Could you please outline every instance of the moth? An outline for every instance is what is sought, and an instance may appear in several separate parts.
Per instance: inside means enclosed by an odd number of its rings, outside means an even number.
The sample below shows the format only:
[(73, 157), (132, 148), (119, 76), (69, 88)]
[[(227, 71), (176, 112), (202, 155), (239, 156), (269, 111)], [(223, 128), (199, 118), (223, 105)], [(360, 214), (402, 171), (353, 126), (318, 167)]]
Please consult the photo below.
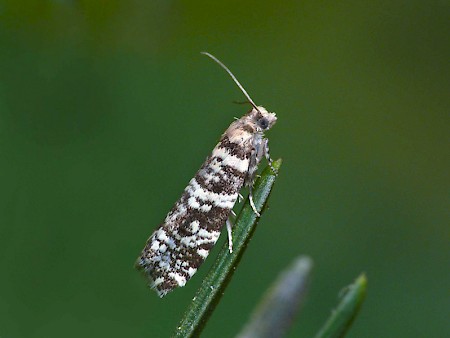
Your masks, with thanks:
[(261, 216), (254, 205), (252, 190), (256, 172), (260, 162), (264, 156), (271, 166), (272, 161), (269, 154), (268, 139), (263, 136), (277, 121), (276, 113), (268, 112), (263, 106), (257, 106), (231, 71), (219, 60), (211, 54), (202, 52), (216, 62), (228, 73), (252, 106), (251, 110), (239, 119), (235, 120), (222, 135), (220, 140), (194, 177), (190, 181), (179, 200), (175, 204), (164, 220), (151, 235), (136, 262), (136, 268), (142, 271), (148, 279), (150, 287), (156, 290), (157, 294), (162, 297), (177, 287), (184, 286), (208, 256), (211, 249), (219, 238), (223, 224), (227, 226), (229, 249), (232, 253), (231, 219), (232, 209), (240, 194), (241, 187), (249, 186), (249, 200), (253, 210), (258, 217)]

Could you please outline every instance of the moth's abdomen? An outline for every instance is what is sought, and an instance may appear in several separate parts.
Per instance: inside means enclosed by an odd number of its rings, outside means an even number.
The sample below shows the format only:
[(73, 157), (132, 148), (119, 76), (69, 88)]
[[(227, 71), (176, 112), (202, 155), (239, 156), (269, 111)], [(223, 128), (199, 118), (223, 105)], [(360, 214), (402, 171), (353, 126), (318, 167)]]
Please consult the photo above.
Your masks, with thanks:
[(184, 286), (188, 280), (192, 277), (203, 262), (218, 239), (222, 228), (229, 216), (244, 182), (248, 169), (251, 150), (249, 142), (241, 143), (230, 142), (228, 136), (224, 136), (186, 188), (181, 197), (169, 213), (164, 221), (149, 239), (137, 262), (137, 266), (145, 271), (151, 281), (151, 285), (161, 297), (178, 286)]

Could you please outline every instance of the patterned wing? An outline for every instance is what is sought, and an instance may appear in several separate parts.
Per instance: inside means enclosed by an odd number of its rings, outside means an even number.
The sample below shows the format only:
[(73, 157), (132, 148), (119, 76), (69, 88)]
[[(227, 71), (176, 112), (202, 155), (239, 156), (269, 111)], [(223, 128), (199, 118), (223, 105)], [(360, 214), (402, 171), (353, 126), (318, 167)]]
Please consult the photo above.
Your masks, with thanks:
[(145, 272), (151, 283), (151, 287), (155, 289), (161, 298), (178, 286), (184, 286), (188, 280), (192, 277), (208, 255), (210, 250), (219, 238), (221, 230), (229, 215), (235, 203), (248, 171), (250, 154), (252, 149), (252, 142), (247, 138), (244, 143), (242, 138), (231, 141), (226, 132), (211, 154), (191, 181), (164, 221), (149, 238), (141, 254), (136, 263), (137, 267)]

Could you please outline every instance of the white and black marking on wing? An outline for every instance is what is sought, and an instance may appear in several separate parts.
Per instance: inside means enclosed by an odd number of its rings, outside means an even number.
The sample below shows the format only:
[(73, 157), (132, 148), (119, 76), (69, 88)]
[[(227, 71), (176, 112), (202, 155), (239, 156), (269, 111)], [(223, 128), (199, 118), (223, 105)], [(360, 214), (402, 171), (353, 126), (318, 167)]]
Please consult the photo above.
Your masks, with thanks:
[(223, 64), (210, 54), (205, 53), (221, 65), (232, 77), (253, 105), (252, 110), (231, 124), (204, 163), (185, 189), (181, 197), (176, 203), (163, 222), (150, 237), (136, 263), (137, 268), (143, 271), (150, 281), (150, 285), (162, 297), (175, 288), (183, 286), (195, 273), (206, 258), (220, 236), (221, 230), (228, 219), (242, 187), (246, 184), (250, 189), (250, 201), (254, 210), (258, 214), (252, 200), (252, 188), (254, 176), (259, 163), (264, 155), (271, 162), (268, 151), (268, 141), (264, 137), (264, 131), (270, 129), (276, 121), (276, 116), (260, 106), (256, 106), (234, 76)]

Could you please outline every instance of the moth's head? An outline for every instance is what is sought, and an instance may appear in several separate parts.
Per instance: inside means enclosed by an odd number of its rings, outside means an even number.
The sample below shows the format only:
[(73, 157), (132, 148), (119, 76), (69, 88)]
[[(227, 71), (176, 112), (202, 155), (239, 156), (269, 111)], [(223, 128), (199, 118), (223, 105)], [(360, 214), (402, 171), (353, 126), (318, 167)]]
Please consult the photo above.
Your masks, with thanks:
[(248, 113), (248, 117), (251, 119), (252, 123), (255, 128), (257, 132), (264, 132), (270, 129), (276, 122), (277, 118), (275, 113), (268, 112), (265, 108), (261, 106), (257, 106), (257, 108), (258, 109), (254, 108)]

